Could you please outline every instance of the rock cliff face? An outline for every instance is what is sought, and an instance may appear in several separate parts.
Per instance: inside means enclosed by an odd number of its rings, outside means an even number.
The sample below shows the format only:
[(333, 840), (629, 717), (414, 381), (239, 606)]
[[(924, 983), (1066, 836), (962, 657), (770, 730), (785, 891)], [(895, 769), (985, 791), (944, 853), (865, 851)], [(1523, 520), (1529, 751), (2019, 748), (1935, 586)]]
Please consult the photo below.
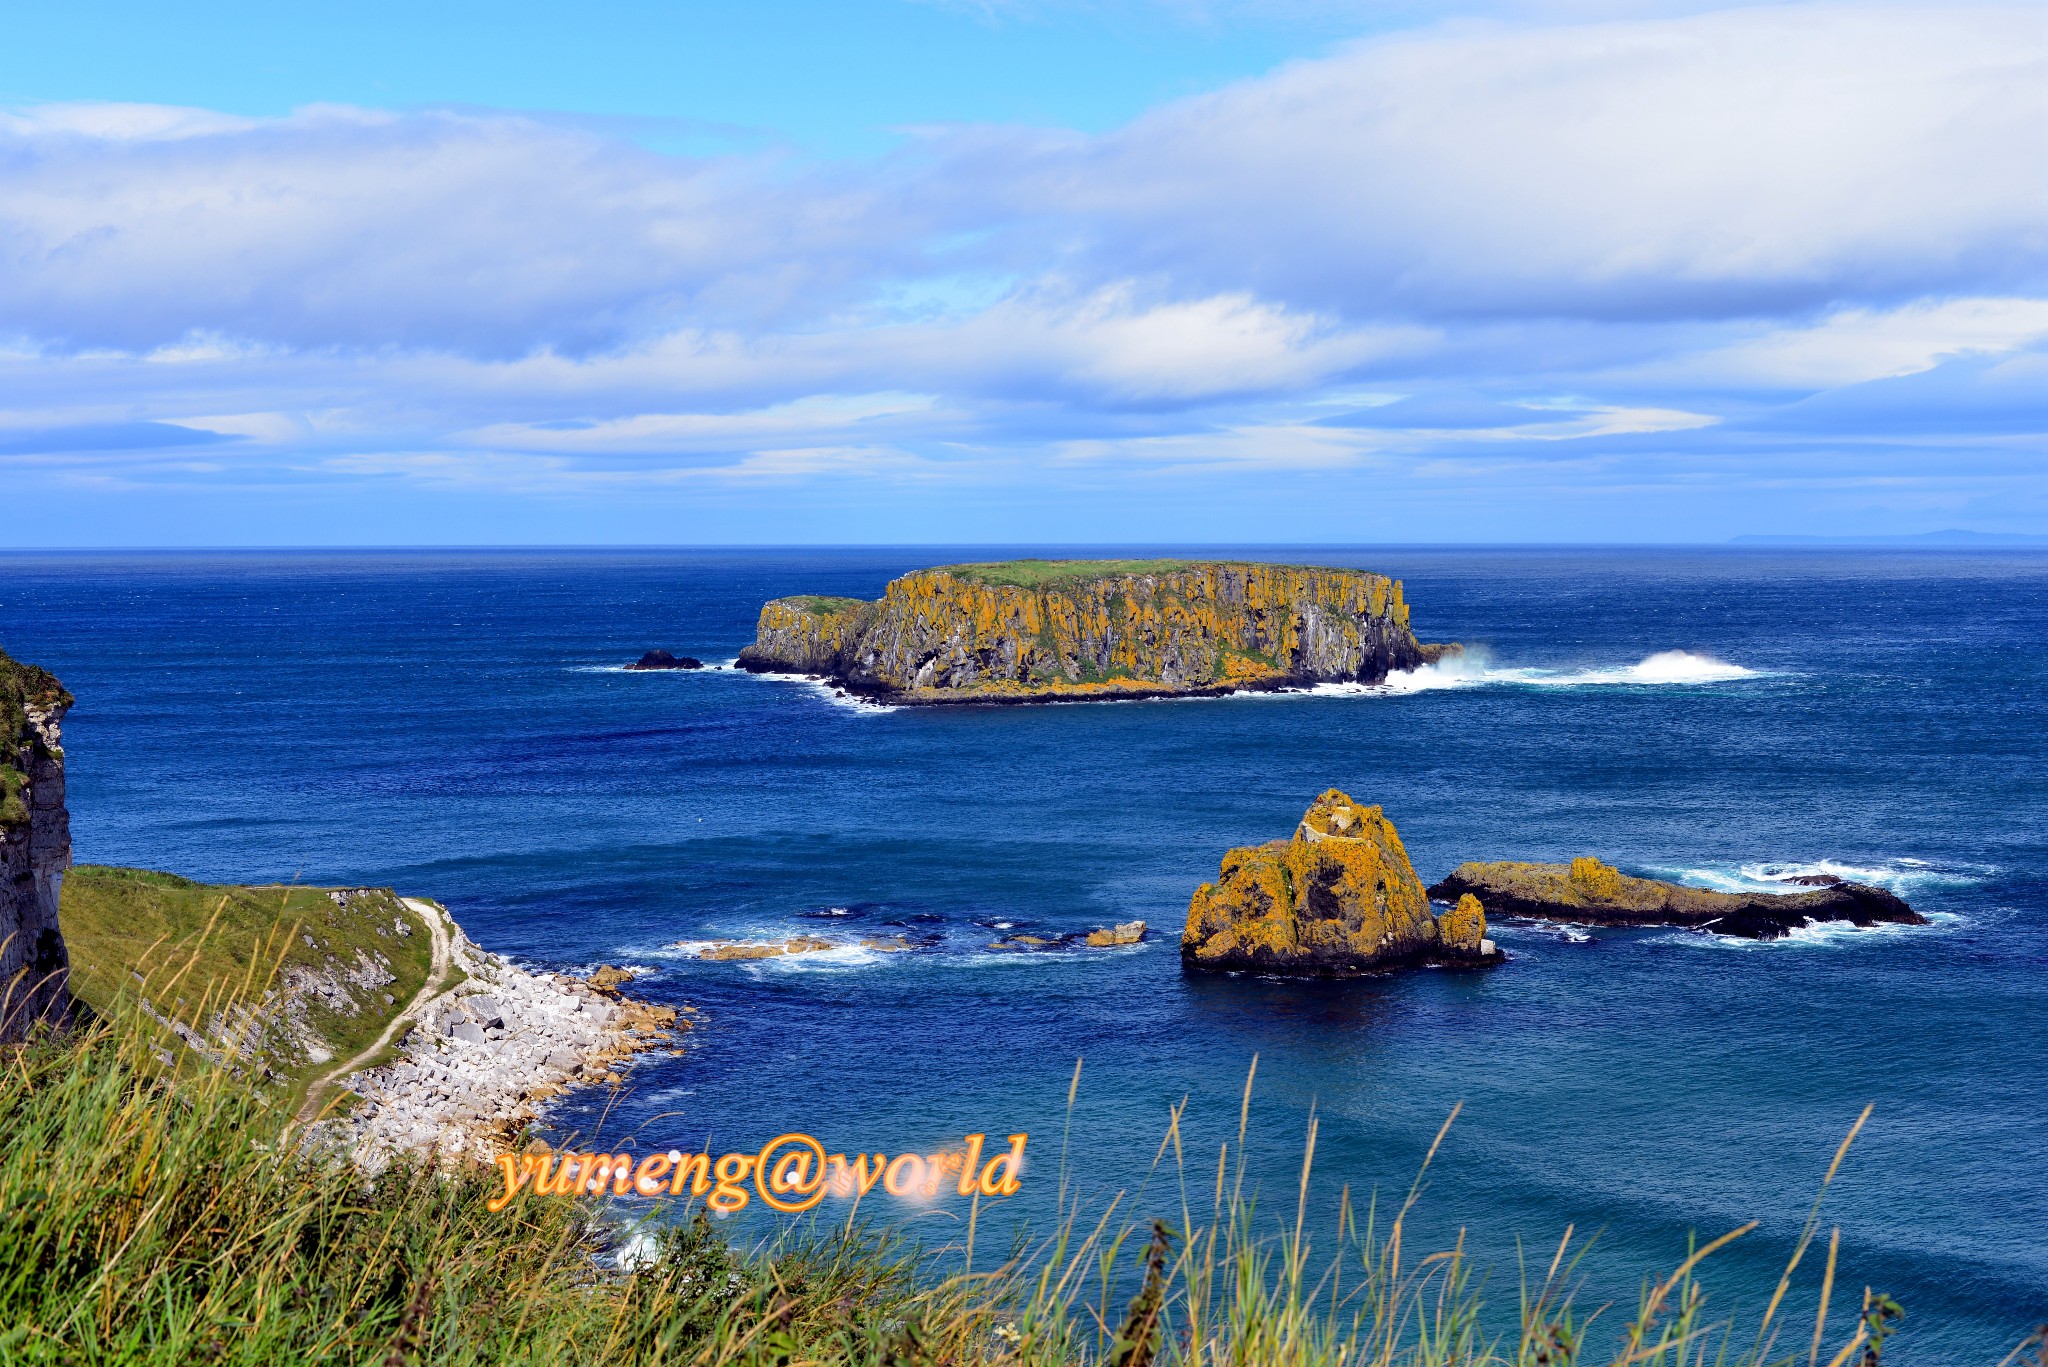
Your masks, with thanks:
[(1484, 936), (1484, 917), (1477, 903), (1458, 906), (1441, 927), (1395, 829), (1378, 806), (1362, 806), (1335, 788), (1322, 794), (1307, 811), (1291, 839), (1226, 852), (1217, 883), (1204, 883), (1193, 895), (1182, 940), (1183, 965), (1206, 971), (1247, 971), (1315, 976), (1344, 976), (1413, 962), (1493, 962), (1502, 956)]
[(70, 1019), (69, 963), (59, 925), (59, 896), (64, 873), (70, 864), (70, 836), (65, 798), (60, 723), (72, 699), (53, 676), (36, 667), (19, 664), (0, 651), (0, 1041), (19, 1040), (39, 1021), (60, 1027)]
[(892, 582), (880, 602), (821, 596), (772, 600), (761, 610), (755, 642), (738, 657), (741, 667), (758, 672), (793, 672), (825, 676), (857, 692), (917, 703), (1035, 700), (1048, 697), (1141, 696), (1226, 692), (1322, 681), (1380, 681), (1391, 671), (1417, 667), (1447, 650), (1416, 642), (1399, 581), (1362, 571), (1235, 562), (1124, 561), (1023, 561), (917, 571)]
[(1721, 893), (1668, 882), (1625, 875), (1594, 857), (1581, 857), (1567, 865), (1516, 862), (1464, 863), (1429, 892), (1442, 900), (1477, 894), (1498, 916), (1595, 924), (1696, 926), (1743, 938), (1775, 939), (1798, 927), (1821, 921), (1845, 921), (1864, 927), (1879, 924), (1925, 924), (1925, 919), (1889, 890), (1830, 878), (1806, 879), (1812, 890), (1795, 893)]

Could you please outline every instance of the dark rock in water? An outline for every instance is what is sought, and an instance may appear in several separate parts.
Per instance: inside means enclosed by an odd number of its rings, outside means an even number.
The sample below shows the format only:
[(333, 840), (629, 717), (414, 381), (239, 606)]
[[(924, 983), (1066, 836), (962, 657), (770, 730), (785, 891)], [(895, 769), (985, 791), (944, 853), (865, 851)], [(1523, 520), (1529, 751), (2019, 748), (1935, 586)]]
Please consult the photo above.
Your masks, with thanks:
[(1889, 890), (1821, 875), (1795, 880), (1813, 889), (1794, 893), (1720, 893), (1663, 881), (1628, 876), (1594, 858), (1583, 857), (1566, 864), (1500, 862), (1463, 864), (1429, 891), (1433, 898), (1450, 901), (1469, 893), (1479, 896), (1492, 916), (1607, 925), (1677, 925), (1701, 928), (1732, 936), (1765, 940), (1779, 938), (1793, 930), (1816, 922), (1845, 921), (1862, 928), (1880, 924), (1922, 925), (1927, 921)]
[(692, 657), (684, 656), (678, 657), (665, 650), (651, 650), (644, 655), (636, 662), (625, 667), (629, 670), (636, 671), (665, 670), (692, 670), (704, 668), (703, 662)]

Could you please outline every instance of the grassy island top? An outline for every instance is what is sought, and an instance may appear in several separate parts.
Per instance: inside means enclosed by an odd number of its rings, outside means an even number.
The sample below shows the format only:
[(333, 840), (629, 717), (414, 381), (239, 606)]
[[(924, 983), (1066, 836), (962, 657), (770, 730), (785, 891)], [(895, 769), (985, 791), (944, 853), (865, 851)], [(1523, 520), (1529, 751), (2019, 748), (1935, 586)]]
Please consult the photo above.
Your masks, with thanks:
[(854, 598), (823, 595), (794, 595), (779, 601), (790, 603), (814, 616), (831, 616), (869, 605), (863, 600)]
[(982, 583), (1035, 589), (1064, 587), (1111, 578), (1136, 575), (1162, 575), (1215, 565), (1254, 566), (1279, 570), (1325, 568), (1341, 573), (1366, 573), (1334, 567), (1315, 567), (1259, 561), (1160, 559), (1051, 560), (1032, 559), (939, 566), (934, 570)]

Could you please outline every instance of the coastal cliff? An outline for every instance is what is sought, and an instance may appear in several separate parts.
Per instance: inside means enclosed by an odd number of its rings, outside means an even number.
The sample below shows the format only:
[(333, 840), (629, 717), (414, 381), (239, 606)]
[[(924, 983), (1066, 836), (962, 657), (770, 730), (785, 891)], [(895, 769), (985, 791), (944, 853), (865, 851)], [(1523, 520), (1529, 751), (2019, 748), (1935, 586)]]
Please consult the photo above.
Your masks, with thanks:
[(1482, 963), (1499, 961), (1501, 954), (1485, 936), (1485, 915), (1477, 898), (1465, 898), (1440, 921), (1431, 913), (1429, 896), (1411, 864), (1395, 828), (1378, 806), (1364, 806), (1333, 788), (1315, 799), (1289, 840), (1230, 850), (1223, 857), (1218, 881), (1201, 885), (1192, 897), (1182, 941), (1183, 966), (1203, 971), (1247, 971), (1312, 976), (1343, 976), (1415, 962)]
[(1580, 857), (1567, 864), (1504, 862), (1464, 863), (1430, 890), (1430, 896), (1445, 900), (1475, 894), (1499, 916), (1592, 924), (1696, 926), (1735, 937), (1769, 940), (1818, 921), (1845, 921), (1862, 928), (1880, 924), (1920, 925), (1927, 922), (1900, 898), (1884, 889), (1824, 876), (1801, 880), (1808, 890), (1784, 893), (1722, 893), (1659, 880), (1629, 876), (1593, 857)]
[(805, 595), (772, 600), (760, 612), (756, 639), (738, 658), (745, 670), (821, 675), (855, 692), (911, 703), (1030, 701), (1051, 698), (1214, 694), (1326, 681), (1381, 681), (1392, 671), (1417, 668), (1453, 647), (1425, 646), (1414, 639), (1400, 581), (1364, 571), (1243, 562), (1025, 561), (919, 570), (891, 582), (880, 601)]
[(64, 873), (70, 866), (69, 820), (65, 800), (60, 724), (73, 699), (56, 679), (43, 669), (19, 663), (0, 651), (0, 1041), (20, 1040), (39, 1022), (59, 1027), (70, 1021), (69, 962), (59, 923), (59, 900)]

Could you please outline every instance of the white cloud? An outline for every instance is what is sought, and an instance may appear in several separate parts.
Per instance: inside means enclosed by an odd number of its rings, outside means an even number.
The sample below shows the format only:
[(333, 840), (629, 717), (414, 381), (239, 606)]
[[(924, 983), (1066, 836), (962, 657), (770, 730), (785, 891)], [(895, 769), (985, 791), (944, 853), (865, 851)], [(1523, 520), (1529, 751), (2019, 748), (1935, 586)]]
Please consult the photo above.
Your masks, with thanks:
[(2031, 8), (1815, 6), (1739, 9), (1681, 19), (1526, 29), (1455, 30), (1377, 40), (1163, 109), (1099, 140), (1044, 139), (1030, 152), (1000, 135), (960, 152), (955, 174), (1008, 184), (1013, 213), (1050, 218), (1082, 245), (1073, 255), (1119, 275), (1153, 269), (1195, 289), (1246, 288), (1314, 310), (1454, 316), (1548, 313), (1615, 318), (1759, 313), (1839, 301), (2048, 279), (2048, 31)]
[(871, 395), (815, 396), (762, 409), (727, 414), (711, 413), (640, 414), (602, 421), (496, 424), (459, 436), (466, 444), (573, 452), (666, 451), (712, 447), (730, 449), (734, 444), (787, 441), (793, 434), (851, 430), (874, 419), (924, 414), (934, 406), (930, 396), (878, 394)]
[(1794, 388), (1828, 388), (1923, 372), (1952, 357), (2008, 353), (2048, 340), (2048, 298), (1974, 298), (1920, 302), (1889, 310), (1853, 309), (1839, 311), (1811, 326), (1774, 329), (1754, 339), (1660, 366), (1664, 379)]
[[(1623, 22), (1541, 25), (1505, 0), (1517, 23), (1444, 26), (1358, 42), (1095, 135), (1010, 128), (938, 128), (880, 161), (821, 165), (772, 153), (701, 159), (653, 153), (599, 124), (484, 111), (308, 109), (277, 119), (128, 105), (51, 105), (0, 115), (0, 424), (34, 432), (12, 457), (168, 471), (183, 455), (122, 425), (162, 423), (239, 438), (207, 448), (207, 462), (280, 476), (542, 492), (862, 478), (937, 481), (1037, 468), (1096, 480), (1115, 468), (1323, 472), (1371, 461), (1521, 461), (1555, 472), (1619, 446), (1735, 450), (1772, 411), (1800, 441), (1913, 424), (1898, 411), (1939, 389), (1945, 433), (2003, 394), (1983, 440), (2023, 443), (2039, 424), (2021, 383), (1959, 372), (2048, 343), (2048, 41), (2037, 7), (1786, 5)], [(1789, 411), (1787, 395), (1929, 371), (1930, 385)]]
[(805, 312), (886, 266), (905, 240), (871, 187), (849, 186), (822, 172), (782, 184), (773, 163), (664, 157), (576, 126), (513, 115), (438, 111), (401, 115), (318, 107), (276, 120), (224, 120), (189, 111), (116, 106), (95, 121), (84, 106), (0, 122), (0, 327), (63, 345), (148, 349), (180, 344), (193, 334), (304, 347), (449, 347), (480, 355), (518, 355), (542, 346), (600, 348), (680, 316), (742, 318), (758, 326), (797, 303)]

